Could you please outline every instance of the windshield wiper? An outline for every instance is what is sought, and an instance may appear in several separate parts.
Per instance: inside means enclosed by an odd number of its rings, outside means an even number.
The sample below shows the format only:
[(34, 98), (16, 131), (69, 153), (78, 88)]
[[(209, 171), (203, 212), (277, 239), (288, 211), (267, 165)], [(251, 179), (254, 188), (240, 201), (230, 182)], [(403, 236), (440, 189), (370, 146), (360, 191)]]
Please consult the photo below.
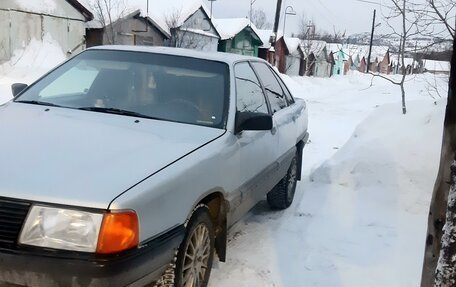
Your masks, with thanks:
[(47, 106), (58, 107), (62, 107), (62, 106), (52, 103), (48, 102), (33, 100), (24, 100), (20, 101), (13, 101), (17, 103), (22, 103), (38, 105)]
[(139, 113), (131, 111), (115, 108), (94, 107), (82, 107), (76, 109), (80, 110), (91, 111), (105, 113), (121, 115), (128, 116), (144, 118), (151, 119), (160, 120), (162, 119), (150, 116), (149, 116)]

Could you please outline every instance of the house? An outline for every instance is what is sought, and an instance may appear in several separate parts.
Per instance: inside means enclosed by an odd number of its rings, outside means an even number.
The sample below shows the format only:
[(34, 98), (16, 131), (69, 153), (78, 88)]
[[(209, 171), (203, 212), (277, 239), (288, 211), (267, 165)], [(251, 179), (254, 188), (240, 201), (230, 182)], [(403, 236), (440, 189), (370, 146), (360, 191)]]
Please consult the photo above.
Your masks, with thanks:
[(92, 13), (83, 6), (79, 1), (73, 0), (59, 0), (49, 1), (48, 6), (38, 1), (1, 0), (0, 3), (0, 63), (7, 61), (11, 58), (15, 50), (25, 48), (32, 39), (42, 40), (45, 36), (51, 38), (58, 43), (67, 54), (78, 52), (85, 48), (85, 23), (93, 19)]
[(162, 46), (170, 39), (171, 35), (166, 31), (166, 27), (163, 27), (155, 21), (152, 17), (148, 16), (139, 9), (137, 9), (131, 13), (118, 19), (105, 27), (100, 24), (98, 27), (96, 24), (97, 20), (93, 20), (87, 24), (87, 46), (89, 47), (104, 44), (127, 45), (161, 46)]
[(328, 53), (326, 46), (327, 43), (323, 41), (311, 40), (304, 40), (301, 45), (302, 45), (302, 49), (307, 56), (305, 62), (305, 75), (309, 76), (322, 77), (330, 77), (332, 73), (332, 59)]
[(390, 74), (392, 70), (391, 69), (391, 62), (389, 48), (388, 48), (386, 52), (384, 54), (383, 58), (380, 60), (378, 69), (379, 73), (384, 74)]
[(165, 28), (167, 33), (171, 35), (169, 46), (192, 49), (203, 51), (217, 51), (220, 35), (214, 25), (211, 18), (211, 13), (202, 0), (167, 0), (162, 1), (158, 4), (153, 6), (149, 14), (160, 23), (164, 23)]
[[(389, 47), (385, 46), (372, 46), (370, 62), (369, 70), (370, 72), (386, 74), (390, 74), (391, 72), (391, 62), (390, 51)], [(365, 46), (365, 53), (366, 63), (368, 58), (369, 48), (368, 46)]]
[(282, 37), (276, 42), (275, 51), (275, 61), (278, 68), (279, 72), (292, 76), (298, 76), (302, 70), (302, 66), (305, 65), (304, 58), (304, 53), (301, 46), (301, 39), (297, 38), (289, 37)]
[(216, 28), (219, 33), (221, 38), (218, 45), (218, 51), (258, 57), (258, 48), (264, 44), (260, 37), (255, 26), (246, 18), (233, 18), (231, 19), (213, 19)]
[(358, 66), (357, 70), (362, 73), (366, 73), (367, 69), (367, 62), (366, 57), (362, 56), (362, 57), (358, 65)]

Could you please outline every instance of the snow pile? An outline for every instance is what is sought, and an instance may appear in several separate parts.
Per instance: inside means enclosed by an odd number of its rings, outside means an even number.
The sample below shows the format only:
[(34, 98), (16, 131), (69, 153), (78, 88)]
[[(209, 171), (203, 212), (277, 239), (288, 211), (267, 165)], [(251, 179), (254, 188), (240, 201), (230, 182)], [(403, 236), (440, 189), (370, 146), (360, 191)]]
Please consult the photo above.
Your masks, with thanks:
[(304, 213), (313, 215), (313, 221), (309, 224), (307, 232), (313, 235), (305, 238), (303, 257), (322, 257), (306, 267), (313, 269), (325, 264), (332, 265), (327, 270), (334, 276), (324, 277), (325, 271), (320, 269), (319, 275), (304, 271), (303, 277), (312, 276), (309, 286), (318, 283), (318, 286), (419, 286), (426, 230), (427, 215), (431, 194), (438, 169), (445, 105), (445, 101), (441, 100), (436, 104), (423, 101), (414, 101), (409, 103), (409, 112), (405, 117), (399, 113), (395, 104), (388, 104), (379, 108), (358, 127), (351, 138), (335, 155), (312, 174), (299, 210)]
[(53, 0), (42, 0), (38, 1), (22, 0), (15, 0), (16, 4), (23, 10), (37, 13), (46, 13), (50, 14), (55, 11), (57, 7), (57, 3)]
[(1, 65), (0, 66), (0, 104), (8, 100), (12, 97), (10, 87), (11, 83), (20, 82), (30, 84), (54, 67), (66, 59), (66, 57), (58, 43), (48, 34), (44, 36), (43, 41), (32, 39), (28, 46), (23, 50), (16, 50), (11, 60)]

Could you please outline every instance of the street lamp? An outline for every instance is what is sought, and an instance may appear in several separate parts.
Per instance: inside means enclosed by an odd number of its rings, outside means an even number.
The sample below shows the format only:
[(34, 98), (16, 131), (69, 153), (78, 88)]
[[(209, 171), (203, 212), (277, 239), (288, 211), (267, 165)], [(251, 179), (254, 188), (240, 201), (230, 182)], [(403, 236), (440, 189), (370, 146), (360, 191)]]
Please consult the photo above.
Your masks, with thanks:
[[(286, 21), (287, 15), (290, 15), (294, 16), (298, 14), (294, 11), (294, 10), (292, 6), (287, 6), (285, 10), (284, 22), (283, 33), (283, 37), (285, 37), (286, 25)], [(291, 9), (290, 10), (290, 11), (287, 10)]]
[(210, 13), (211, 13), (210, 18), (212, 21), (213, 9), (213, 2), (217, 0), (209, 0), (207, 1), (211, 2)]
[(251, 27), (252, 20), (253, 4), (258, 0), (250, 0), (250, 25)]

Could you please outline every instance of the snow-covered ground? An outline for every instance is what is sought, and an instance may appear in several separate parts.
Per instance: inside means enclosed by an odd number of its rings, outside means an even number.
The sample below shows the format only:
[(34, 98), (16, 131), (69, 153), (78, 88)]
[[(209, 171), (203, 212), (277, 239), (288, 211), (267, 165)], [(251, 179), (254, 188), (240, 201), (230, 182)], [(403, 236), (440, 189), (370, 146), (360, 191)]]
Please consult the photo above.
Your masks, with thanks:
[[(399, 88), (381, 79), (375, 78), (370, 86), (372, 77), (357, 73), (352, 75), (335, 77), (328, 79), (283, 77), (297, 96), (306, 99), (308, 104), (311, 137), (304, 154), (303, 180), (299, 184), (294, 204), (288, 210), (279, 212), (270, 211), (265, 202), (260, 203), (230, 231), (227, 263), (215, 263), (209, 287), (240, 286), (317, 287), (414, 287), (419, 285), (428, 206), (438, 164), (445, 100), (438, 97), (428, 83), (436, 83), (443, 96), (447, 87), (446, 78), (423, 75), (408, 78), (406, 87), (408, 94), (408, 115), (401, 115)], [(25, 51), (18, 51), (10, 62), (0, 65), (0, 104), (11, 98), (10, 85), (15, 82), (30, 83), (64, 59), (64, 54), (51, 39), (45, 38), (44, 42), (33, 41)]]
[[(419, 285), (429, 202), (438, 166), (445, 100), (432, 98), (429, 94), (428, 82), (434, 82), (433, 75), (423, 75), (409, 78), (407, 84), (409, 114), (401, 115), (399, 88), (381, 79), (375, 79), (370, 89), (371, 76), (357, 74), (350, 76), (321, 79), (310, 78), (286, 79), (299, 95), (307, 100), (310, 113), (310, 143), (305, 147), (303, 181), (299, 183), (295, 202), (287, 211), (271, 212), (265, 202), (261, 203), (231, 230), (227, 264), (218, 263), (212, 274), (210, 287), (239, 286), (279, 286), (294, 287), (299, 286), (342, 287), (414, 287)], [(445, 79), (437, 78), (439, 86), (445, 88)]]

